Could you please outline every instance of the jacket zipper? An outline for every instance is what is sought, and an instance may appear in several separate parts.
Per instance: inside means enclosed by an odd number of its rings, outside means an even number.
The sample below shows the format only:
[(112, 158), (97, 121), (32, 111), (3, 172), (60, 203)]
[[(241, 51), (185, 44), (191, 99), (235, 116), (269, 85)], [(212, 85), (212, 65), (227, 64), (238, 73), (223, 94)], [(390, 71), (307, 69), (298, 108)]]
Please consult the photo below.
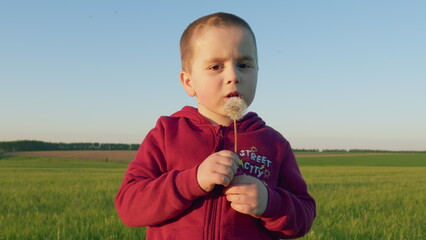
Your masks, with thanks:
[(218, 197), (219, 196), (215, 188), (211, 201), (212, 201), (211, 208), (211, 213), (208, 226), (209, 232), (208, 230), (209, 234), (208, 239), (214, 240), (215, 239), (216, 223), (216, 214), (218, 206), (217, 207)]
[[(210, 213), (211, 213), (208, 224), (207, 228), (208, 230), (208, 239), (214, 240), (216, 236), (216, 223), (217, 219), (218, 204), (220, 193), (222, 188), (220, 186), (216, 186), (213, 191), (212, 193), (211, 200), (211, 206)], [(216, 137), (216, 152), (224, 149), (224, 127), (220, 126), (217, 132)]]

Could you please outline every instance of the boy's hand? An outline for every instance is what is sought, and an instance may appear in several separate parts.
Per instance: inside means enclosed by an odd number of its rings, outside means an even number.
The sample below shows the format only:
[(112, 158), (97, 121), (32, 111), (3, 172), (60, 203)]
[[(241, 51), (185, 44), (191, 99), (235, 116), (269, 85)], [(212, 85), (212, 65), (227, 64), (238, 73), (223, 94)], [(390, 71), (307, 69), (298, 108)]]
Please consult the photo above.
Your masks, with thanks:
[(232, 180), (238, 168), (238, 156), (234, 153), (228, 150), (224, 150), (219, 152), (214, 153), (208, 157), (202, 162), (198, 168), (197, 173), (197, 180), (200, 186), (204, 191), (208, 192), (212, 191), (215, 185), (219, 185), (228, 186)]
[(245, 175), (236, 176), (231, 183), (230, 186), (225, 189), (224, 192), (228, 201), (231, 202), (231, 207), (238, 212), (250, 215), (254, 217), (258, 217), (262, 215), (265, 211), (267, 206), (268, 200), (268, 192), (266, 186), (257, 178)]

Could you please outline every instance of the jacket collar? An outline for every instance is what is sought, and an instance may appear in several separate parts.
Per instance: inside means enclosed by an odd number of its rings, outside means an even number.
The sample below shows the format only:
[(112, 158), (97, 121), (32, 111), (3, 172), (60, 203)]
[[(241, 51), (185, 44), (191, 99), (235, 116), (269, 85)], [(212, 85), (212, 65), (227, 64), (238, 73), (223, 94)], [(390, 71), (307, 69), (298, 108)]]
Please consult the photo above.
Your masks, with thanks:
[[(204, 125), (210, 125), (211, 127), (211, 123), (208, 120), (208, 119), (201, 115), (198, 111), (198, 109), (190, 106), (185, 106), (179, 111), (171, 115), (171, 117), (181, 118), (185, 118), (189, 120), (195, 125), (201, 126)], [(253, 112), (247, 112), (241, 120), (237, 121), (237, 125), (238, 129), (242, 130), (251, 131), (257, 130), (266, 126), (265, 122), (255, 113)]]

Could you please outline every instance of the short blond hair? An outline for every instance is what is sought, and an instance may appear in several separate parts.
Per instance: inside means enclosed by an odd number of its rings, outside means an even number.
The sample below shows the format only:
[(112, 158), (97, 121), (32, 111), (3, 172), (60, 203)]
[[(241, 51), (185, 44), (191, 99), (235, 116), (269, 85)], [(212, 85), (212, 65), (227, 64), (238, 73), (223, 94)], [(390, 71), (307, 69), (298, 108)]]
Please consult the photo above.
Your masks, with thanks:
[(218, 13), (211, 14), (200, 18), (191, 23), (185, 30), (182, 35), (180, 41), (180, 48), (181, 58), (182, 70), (191, 72), (191, 65), (194, 57), (193, 40), (194, 36), (199, 33), (204, 29), (208, 27), (238, 26), (245, 28), (249, 31), (252, 36), (255, 47), (256, 53), (256, 59), (257, 57), (257, 49), (255, 36), (251, 28), (247, 22), (241, 18), (235, 15), (227, 13), (220, 12)]

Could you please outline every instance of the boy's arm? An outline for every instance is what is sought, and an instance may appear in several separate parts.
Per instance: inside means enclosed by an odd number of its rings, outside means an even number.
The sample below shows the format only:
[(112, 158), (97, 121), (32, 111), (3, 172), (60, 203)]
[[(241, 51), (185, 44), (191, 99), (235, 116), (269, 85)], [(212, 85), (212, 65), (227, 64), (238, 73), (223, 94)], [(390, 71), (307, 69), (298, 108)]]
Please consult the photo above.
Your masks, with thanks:
[(182, 170), (175, 170), (167, 171), (167, 166), (164, 154), (164, 130), (160, 120), (156, 127), (147, 136), (139, 149), (136, 157), (134, 161), (130, 163), (119, 191), (115, 200), (115, 206), (120, 217), (125, 224), (132, 227), (150, 226), (159, 224), (165, 221), (177, 216), (190, 207), (194, 200), (207, 194), (197, 183), (197, 166), (190, 169)]
[(285, 161), (281, 164), (280, 177), (276, 188), (267, 187), (268, 193), (268, 202), (267, 207), (261, 218), (264, 227), (279, 237), (284, 238), (297, 238), (306, 234), (310, 229), (316, 215), (316, 206), (315, 201), (309, 194), (307, 190), (307, 186), (301, 174), (293, 152), (289, 144), (287, 144), (282, 160)]

